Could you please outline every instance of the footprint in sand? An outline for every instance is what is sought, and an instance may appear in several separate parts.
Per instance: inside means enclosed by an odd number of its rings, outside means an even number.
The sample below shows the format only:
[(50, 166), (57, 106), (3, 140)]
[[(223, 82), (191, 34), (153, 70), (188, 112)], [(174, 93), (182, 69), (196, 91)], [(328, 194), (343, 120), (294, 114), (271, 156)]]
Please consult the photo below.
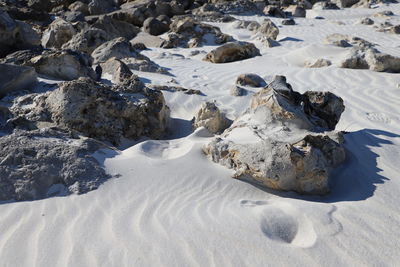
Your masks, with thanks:
[(173, 159), (181, 157), (187, 154), (191, 150), (193, 146), (193, 142), (188, 140), (176, 141), (159, 141), (151, 140), (143, 142), (139, 145), (139, 149), (141, 153), (150, 158), (169, 159)]
[(241, 200), (240, 205), (247, 208), (251, 207), (255, 214), (258, 218), (261, 231), (268, 238), (274, 241), (282, 243), (305, 248), (313, 246), (316, 242), (317, 236), (315, 232), (311, 221), (303, 214), (291, 205), (285, 202), (267, 201), (263, 201)]
[(369, 113), (366, 113), (367, 119), (371, 121), (384, 123), (387, 124), (391, 123), (391, 118), (384, 114), (382, 113), (373, 112)]

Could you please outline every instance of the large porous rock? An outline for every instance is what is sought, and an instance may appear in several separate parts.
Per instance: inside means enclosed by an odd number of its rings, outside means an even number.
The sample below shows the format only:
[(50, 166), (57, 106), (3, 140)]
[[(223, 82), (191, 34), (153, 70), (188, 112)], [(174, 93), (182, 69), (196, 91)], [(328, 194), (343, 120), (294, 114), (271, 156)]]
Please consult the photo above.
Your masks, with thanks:
[(340, 64), (341, 68), (360, 69), (369, 69), (373, 71), (382, 72), (400, 73), (400, 58), (387, 54), (383, 53), (376, 49), (372, 48), (365, 48), (353, 47), (348, 53), (345, 58)]
[(8, 93), (13, 91), (26, 90), (31, 88), (37, 81), (37, 75), (34, 68), (30, 67), (13, 65), (9, 64), (0, 64), (0, 97), (4, 96)]
[(284, 11), (291, 13), (293, 17), (306, 17), (306, 10), (303, 6), (299, 5), (291, 5)]
[(163, 136), (166, 132), (169, 116), (169, 109), (165, 104), (163, 93), (146, 88), (133, 94), (122, 94), (114, 91), (109, 87), (101, 85), (91, 80), (82, 78), (81, 79), (64, 83), (57, 89), (51, 92), (45, 100), (46, 106), (51, 116), (51, 120), (58, 126), (63, 128), (75, 130), (87, 136), (102, 140), (109, 141), (117, 145), (123, 138), (136, 139), (142, 136), (146, 136), (157, 139)]
[(65, 80), (72, 80), (76, 79), (80, 77), (89, 77), (96, 80), (96, 75), (91, 66), (91, 61), (90, 57), (85, 54), (81, 53), (77, 51), (70, 50), (54, 51), (50, 50), (48, 51), (44, 51), (42, 54), (31, 59), (28, 65), (35, 67), (37, 73), (48, 76), (53, 78)]
[(161, 47), (165, 48), (184, 47), (189, 47), (189, 48), (202, 46), (206, 44), (210, 45), (221, 44), (225, 43), (229, 41), (233, 40), (232, 37), (226, 34), (222, 33), (218, 27), (213, 26), (203, 23), (197, 21), (190, 17), (179, 17), (175, 19), (170, 26), (170, 30), (167, 34), (165, 42), (162, 43)]
[(276, 6), (272, 5), (269, 5), (265, 7), (263, 11), (264, 14), (267, 15), (279, 18), (286, 18), (287, 16), (285, 12), (280, 8)]
[(162, 22), (156, 18), (150, 17), (145, 20), (143, 24), (143, 30), (148, 33), (152, 35), (159, 35), (164, 33), (168, 31), (169, 30), (169, 26), (165, 23)]
[(140, 29), (132, 24), (127, 22), (114, 19), (111, 16), (107, 15), (103, 15), (98, 18), (98, 19), (92, 26), (92, 27), (100, 29), (106, 32), (109, 37), (109, 38), (114, 39), (114, 38), (123, 37), (129, 40), (135, 37), (140, 31)]
[(239, 75), (236, 81), (236, 84), (244, 86), (259, 87), (267, 86), (266, 85), (266, 83), (263, 78), (262, 79), (259, 75), (251, 73), (245, 73), (247, 74), (243, 74)]
[(277, 26), (269, 19), (265, 19), (263, 23), (261, 25), (257, 30), (257, 34), (261, 35), (267, 38), (269, 38), (275, 41), (279, 33), (279, 30)]
[(329, 192), (329, 180), (333, 169), (345, 160), (345, 150), (342, 145), (343, 139), (340, 133), (334, 132), (321, 133), (325, 130), (333, 130), (344, 109), (343, 100), (330, 92), (308, 92), (303, 95), (294, 91), (283, 76), (277, 76), (268, 86), (254, 95), (249, 108), (239, 117), (232, 124), (221, 136), (216, 138), (204, 147), (203, 151), (212, 160), (236, 171), (235, 178), (256, 182), (266, 187), (279, 190), (291, 190), (304, 194), (325, 194)]
[(134, 49), (132, 47), (131, 43), (126, 40), (125, 38), (121, 37), (120, 37), (104, 43), (98, 47), (93, 51), (91, 55), (94, 61), (94, 64), (104, 62), (113, 57), (120, 59), (133, 56)]
[(222, 133), (225, 129), (229, 127), (230, 122), (225, 116), (219, 109), (214, 102), (204, 102), (199, 110), (195, 116), (193, 120), (193, 128), (195, 129), (200, 127), (204, 127), (210, 132), (215, 134)]
[(75, 138), (65, 133), (49, 129), (45, 130), (25, 131), (18, 131), (12, 134), (0, 137), (0, 200), (31, 200), (49, 197), (56, 194), (83, 193), (96, 189), (106, 180), (110, 177), (96, 160), (93, 155), (94, 152), (106, 146), (94, 140), (86, 138)]
[(89, 54), (91, 54), (97, 47), (106, 42), (110, 39), (107, 33), (103, 30), (95, 28), (87, 28), (74, 35), (69, 41), (62, 45), (62, 49), (68, 49), (77, 50)]
[(76, 30), (72, 24), (60, 18), (57, 19), (51, 23), (44, 33), (43, 32), (41, 43), (43, 47), (48, 48), (61, 48), (63, 44), (67, 42), (76, 34)]
[(203, 60), (208, 61), (214, 63), (225, 63), (230, 62), (237, 61), (250, 58), (261, 55), (258, 49), (254, 44), (246, 42), (230, 42), (215, 49), (208, 53)]

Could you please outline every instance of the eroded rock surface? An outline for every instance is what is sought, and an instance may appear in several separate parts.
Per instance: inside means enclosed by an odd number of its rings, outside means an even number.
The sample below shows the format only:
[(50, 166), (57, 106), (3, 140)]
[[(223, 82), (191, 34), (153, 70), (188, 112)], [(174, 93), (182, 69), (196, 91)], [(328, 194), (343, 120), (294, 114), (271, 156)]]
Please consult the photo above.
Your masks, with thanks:
[(9, 64), (0, 64), (0, 97), (2, 97), (9, 93), (13, 91), (26, 90), (30, 89), (33, 85), (37, 83), (37, 75), (34, 68), (25, 66), (20, 66)]
[(199, 110), (193, 120), (193, 128), (195, 129), (200, 127), (204, 127), (210, 132), (215, 134), (223, 132), (229, 126), (230, 122), (225, 116), (219, 109), (214, 102), (204, 102)]
[(214, 63), (226, 63), (246, 59), (261, 55), (258, 49), (254, 44), (246, 42), (230, 42), (215, 49), (208, 53), (204, 59), (206, 61)]
[(343, 140), (340, 133), (323, 131), (333, 130), (341, 115), (344, 110), (343, 100), (330, 92), (315, 92), (311, 91), (301, 94), (294, 91), (283, 76), (277, 76), (269, 85), (254, 96), (248, 109), (221, 135), (205, 146), (203, 150), (210, 159), (236, 171), (235, 177), (246, 180), (257, 182), (266, 187), (279, 190), (292, 190), (304, 194), (325, 194), (329, 192), (329, 181), (331, 171), (345, 160), (345, 150), (342, 144)]

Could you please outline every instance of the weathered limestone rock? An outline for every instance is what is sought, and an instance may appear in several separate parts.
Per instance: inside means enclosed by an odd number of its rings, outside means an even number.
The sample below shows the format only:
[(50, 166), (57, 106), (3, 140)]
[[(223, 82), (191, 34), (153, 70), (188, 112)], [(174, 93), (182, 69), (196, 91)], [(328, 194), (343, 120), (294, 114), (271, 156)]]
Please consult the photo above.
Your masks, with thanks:
[(208, 53), (203, 60), (208, 61), (214, 63), (226, 63), (246, 59), (261, 55), (259, 51), (254, 44), (246, 42), (230, 42), (215, 49)]
[(169, 30), (169, 26), (155, 18), (151, 17), (145, 20), (143, 24), (143, 30), (148, 33), (152, 35), (159, 35), (164, 33), (168, 31)]
[(86, 136), (118, 144), (122, 138), (135, 139), (145, 135), (156, 139), (162, 137), (166, 131), (169, 118), (169, 108), (165, 105), (165, 101), (161, 92), (145, 88), (144, 90), (135, 94), (122, 94), (114, 92), (112, 88), (101, 85), (91, 80), (80, 78), (82, 79), (64, 83), (57, 89), (49, 93), (45, 101), (46, 106), (48, 111), (51, 115), (51, 120), (59, 127), (78, 131)]
[(243, 96), (247, 94), (246, 89), (243, 88), (239, 86), (235, 85), (232, 88), (231, 86), (230, 95), (235, 96)]
[(297, 5), (291, 5), (284, 11), (291, 13), (293, 17), (306, 17), (306, 11), (304, 7)]
[(359, 23), (365, 25), (373, 25), (374, 23), (374, 21), (370, 18), (366, 17), (368, 18), (365, 18), (361, 19)]
[(61, 49), (62, 45), (69, 41), (76, 33), (76, 29), (74, 28), (72, 24), (60, 18), (58, 18), (49, 25), (49, 26), (43, 34), (41, 42), (42, 46), (46, 48), (56, 48)]
[(115, 10), (115, 3), (111, 0), (91, 0), (88, 5), (88, 10), (89, 14), (94, 15), (104, 14), (106, 13), (113, 12), (111, 11)]
[(250, 31), (256, 31), (261, 26), (258, 22), (254, 21), (238, 20), (236, 20), (232, 22), (232, 27), (236, 29), (246, 29)]
[(267, 38), (274, 39), (275, 41), (279, 33), (279, 29), (278, 28), (271, 20), (267, 19), (264, 20), (264, 21), (259, 28), (258, 27), (257, 33)]
[(104, 62), (113, 57), (120, 59), (133, 56), (134, 51), (130, 43), (125, 38), (121, 37), (120, 37), (104, 43), (98, 47), (93, 51), (91, 55), (94, 61), (94, 65), (99, 63)]
[[(133, 74), (130, 70), (128, 66), (120, 60), (114, 57), (109, 59), (105, 62), (100, 64), (101, 65), (103, 74), (106, 74), (111, 75), (112, 79), (111, 77), (112, 82), (117, 83), (117, 84), (122, 83), (126, 80), (131, 78)], [(141, 88), (139, 89), (144, 89), (144, 84), (138, 80), (140, 83)]]
[(356, 47), (351, 49), (345, 59), (341, 62), (340, 66), (343, 68), (360, 69), (369, 69), (373, 71), (381, 72), (385, 72), (400, 73), (400, 58), (387, 54), (379, 52), (377, 49), (371, 48), (367, 48), (365, 49)]
[(87, 28), (76, 34), (67, 42), (62, 45), (62, 49), (68, 49), (77, 50), (89, 54), (91, 54), (97, 47), (106, 42), (110, 39), (106, 32), (100, 29), (94, 28)]
[(266, 83), (263, 78), (262, 79), (259, 75), (251, 73), (246, 73), (248, 74), (243, 74), (239, 75), (236, 81), (236, 84), (244, 86), (258, 87), (262, 87), (266, 86)]
[(324, 43), (329, 44), (330, 44), (341, 47), (349, 47), (353, 46), (366, 47), (372, 47), (375, 45), (361, 38), (342, 34), (339, 34), (335, 33), (337, 34), (332, 34), (327, 36), (324, 41)]
[(234, 177), (258, 183), (269, 188), (280, 190), (291, 190), (304, 194), (325, 194), (329, 192), (329, 181), (331, 171), (345, 160), (345, 150), (342, 145), (343, 139), (340, 133), (316, 133), (325, 130), (333, 130), (344, 109), (343, 100), (329, 92), (314, 92), (310, 91), (302, 95), (292, 90), (291, 86), (286, 83), (285, 77), (277, 76), (269, 85), (254, 96), (249, 108), (220, 136), (216, 138), (203, 148), (204, 153), (212, 160), (236, 171)]
[(151, 72), (156, 73), (165, 74), (169, 75), (170, 74), (168, 70), (152, 61), (147, 57), (140, 54), (135, 54), (134, 57), (129, 57), (121, 59), (130, 69), (146, 72)]
[(229, 127), (230, 121), (226, 118), (224, 114), (220, 112), (219, 108), (215, 104), (214, 102), (204, 102), (199, 110), (193, 120), (193, 128), (195, 129), (201, 127), (205, 127), (209, 131), (214, 134), (221, 133), (228, 127)]
[(37, 73), (44, 75), (49, 76), (53, 78), (65, 80), (72, 80), (76, 79), (80, 77), (89, 77), (96, 80), (96, 75), (91, 66), (91, 59), (86, 55), (77, 51), (67, 50), (62, 51), (44, 51), (42, 54), (31, 59), (29, 64), (35, 68)]
[(331, 61), (326, 59), (320, 58), (321, 59), (313, 60), (309, 60), (305, 62), (305, 67), (310, 68), (319, 68), (326, 67), (332, 65), (332, 63)]
[(123, 37), (127, 39), (128, 40), (130, 40), (136, 36), (140, 31), (138, 27), (124, 21), (117, 20), (112, 18), (108, 15), (103, 15), (99, 17), (99, 18), (92, 26), (92, 27), (100, 29), (106, 32), (110, 39), (118, 38), (119, 37)]
[(190, 17), (178, 17), (172, 22), (170, 26), (170, 30), (165, 40), (160, 47), (166, 48), (183, 47), (199, 47), (205, 44), (223, 44), (234, 39), (230, 36), (221, 32), (219, 28), (203, 23), (197, 21)]
[(106, 180), (110, 177), (92, 155), (95, 151), (106, 146), (98, 142), (91, 139), (73, 137), (65, 133), (48, 129), (46, 130), (24, 131), (18, 131), (12, 134), (0, 137), (0, 200), (30, 200), (44, 198), (59, 193), (63, 194), (74, 193), (81, 194), (96, 189)]
[(179, 86), (167, 85), (149, 85), (149, 87), (155, 90), (158, 90), (172, 92), (183, 92), (184, 94), (191, 95), (203, 95), (203, 94), (200, 90), (194, 89), (190, 89)]
[(30, 67), (13, 65), (9, 64), (0, 64), (0, 97), (4, 96), (8, 93), (13, 91), (26, 90), (31, 88), (37, 81), (37, 75), (34, 68)]
[(313, 5), (312, 9), (315, 10), (336, 10), (340, 9), (336, 4), (331, 2), (325, 1), (321, 2), (317, 2)]

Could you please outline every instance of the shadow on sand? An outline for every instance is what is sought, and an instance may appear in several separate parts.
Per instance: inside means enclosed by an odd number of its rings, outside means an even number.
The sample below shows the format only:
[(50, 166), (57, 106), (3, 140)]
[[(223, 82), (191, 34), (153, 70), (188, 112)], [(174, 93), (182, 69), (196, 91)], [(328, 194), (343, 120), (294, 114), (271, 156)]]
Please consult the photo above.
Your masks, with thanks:
[(378, 167), (377, 160), (380, 156), (371, 150), (371, 148), (378, 147), (385, 145), (392, 145), (392, 142), (383, 137), (393, 138), (400, 137), (400, 135), (385, 131), (373, 129), (365, 129), (354, 132), (350, 132), (345, 135), (345, 147), (347, 151), (347, 161), (334, 171), (331, 176), (332, 177), (330, 186), (331, 190), (330, 194), (323, 196), (300, 195), (294, 192), (280, 192), (264, 188), (254, 184), (252, 184), (258, 188), (269, 193), (286, 198), (293, 198), (308, 201), (330, 203), (345, 201), (358, 201), (367, 199), (373, 196), (378, 184), (381, 184), (390, 179), (379, 174), (383, 170)]

